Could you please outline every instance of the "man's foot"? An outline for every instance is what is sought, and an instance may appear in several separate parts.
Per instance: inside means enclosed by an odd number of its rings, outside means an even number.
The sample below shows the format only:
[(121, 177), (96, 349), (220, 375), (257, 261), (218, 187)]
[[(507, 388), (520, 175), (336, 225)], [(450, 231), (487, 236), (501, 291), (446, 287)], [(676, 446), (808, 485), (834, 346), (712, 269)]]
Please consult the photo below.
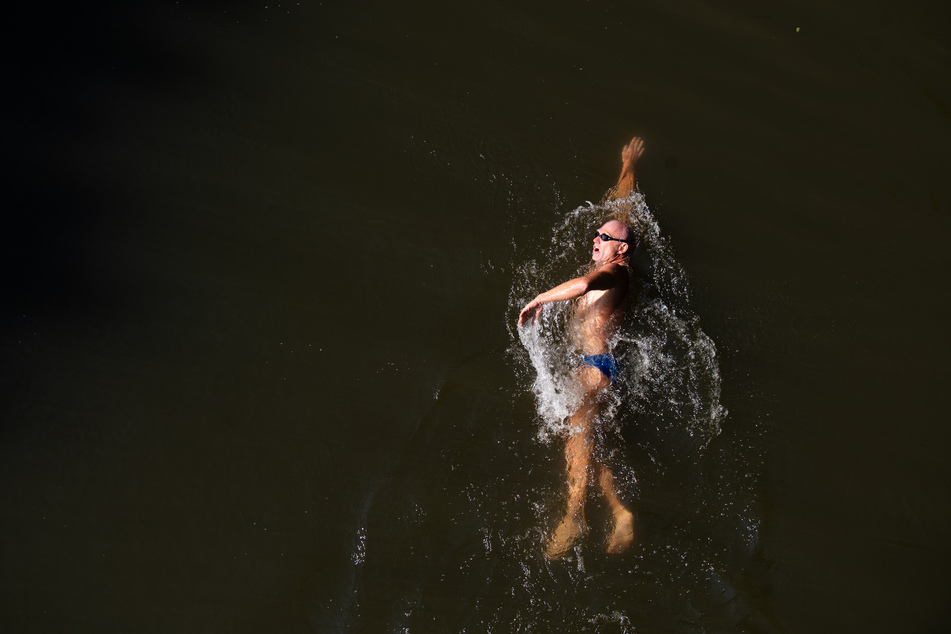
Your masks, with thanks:
[(634, 535), (634, 518), (633, 514), (625, 509), (625, 510), (615, 515), (615, 527), (613, 532), (607, 541), (607, 553), (616, 554), (623, 552), (630, 546), (633, 541)]
[(566, 516), (560, 525), (556, 528), (551, 537), (545, 553), (546, 557), (551, 560), (558, 560), (568, 552), (580, 536), (584, 533), (587, 528), (583, 518), (579, 518)]

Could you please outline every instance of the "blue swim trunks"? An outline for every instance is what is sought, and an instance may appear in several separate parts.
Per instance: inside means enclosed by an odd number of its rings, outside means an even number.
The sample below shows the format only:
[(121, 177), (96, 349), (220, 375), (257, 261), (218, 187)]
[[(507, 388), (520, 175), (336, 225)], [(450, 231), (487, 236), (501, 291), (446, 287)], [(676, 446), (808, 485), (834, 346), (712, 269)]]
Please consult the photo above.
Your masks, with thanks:
[(593, 367), (601, 371), (612, 383), (614, 382), (619, 370), (616, 358), (611, 353), (603, 353), (594, 355), (586, 355), (582, 356), (582, 365)]

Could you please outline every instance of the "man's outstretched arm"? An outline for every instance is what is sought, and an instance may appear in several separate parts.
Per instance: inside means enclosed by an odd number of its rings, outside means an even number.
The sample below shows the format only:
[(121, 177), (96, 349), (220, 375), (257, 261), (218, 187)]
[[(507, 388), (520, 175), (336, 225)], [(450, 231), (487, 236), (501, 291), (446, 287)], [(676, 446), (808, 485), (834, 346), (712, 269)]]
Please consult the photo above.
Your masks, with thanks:
[(519, 315), (518, 326), (520, 327), (530, 320), (534, 324), (540, 315), (542, 306), (547, 303), (558, 301), (565, 301), (577, 298), (592, 290), (607, 290), (619, 284), (617, 272), (613, 266), (608, 269), (599, 269), (588, 274), (568, 281), (540, 294), (525, 306)]

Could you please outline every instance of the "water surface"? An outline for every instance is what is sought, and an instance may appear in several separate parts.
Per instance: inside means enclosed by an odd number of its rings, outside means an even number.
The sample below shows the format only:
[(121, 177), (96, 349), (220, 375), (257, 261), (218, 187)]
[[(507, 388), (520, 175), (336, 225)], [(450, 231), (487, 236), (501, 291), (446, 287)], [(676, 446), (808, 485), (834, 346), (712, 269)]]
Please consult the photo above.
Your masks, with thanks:
[[(3, 268), (0, 468), (3, 522), (0, 619), (6, 631), (487, 631), (696, 632), (934, 631), (946, 628), (950, 523), (944, 404), (949, 308), (944, 289), (951, 204), (946, 176), (951, 124), (945, 8), (936, 4), (817, 4), (585, 3), (574, 6), (301, 3), (285, 5), (161, 5), (16, 9), (6, 131), (8, 204), (0, 235)], [(649, 141), (639, 178), (647, 203), (689, 290), (689, 311), (715, 348), (723, 417), (699, 449), (654, 432), (656, 420), (637, 420), (627, 447), (639, 479), (640, 542), (625, 557), (607, 558), (592, 541), (566, 562), (547, 564), (539, 555), (560, 497), (560, 446), (542, 439), (532, 373), (513, 334), (514, 303), (528, 263), (544, 263), (570, 214), (601, 195), (617, 176), (619, 148), (636, 132)]]

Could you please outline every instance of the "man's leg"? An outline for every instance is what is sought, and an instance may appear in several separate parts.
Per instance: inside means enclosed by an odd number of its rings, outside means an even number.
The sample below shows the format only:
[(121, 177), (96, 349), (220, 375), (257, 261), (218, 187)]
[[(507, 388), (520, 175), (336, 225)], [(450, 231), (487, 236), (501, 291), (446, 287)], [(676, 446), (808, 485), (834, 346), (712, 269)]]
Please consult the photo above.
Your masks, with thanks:
[(607, 553), (621, 553), (631, 545), (634, 535), (634, 516), (624, 505), (617, 493), (614, 484), (614, 475), (608, 466), (598, 462), (597, 467), (599, 483), (611, 510), (615, 523), (613, 531), (607, 541)]
[(585, 530), (584, 505), (588, 485), (594, 467), (592, 460), (594, 437), (594, 427), (601, 408), (599, 392), (610, 384), (602, 372), (594, 368), (585, 366), (578, 369), (576, 374), (584, 393), (582, 405), (570, 419), (570, 434), (566, 442), (565, 450), (568, 492), (567, 507), (565, 517), (552, 534), (545, 555), (551, 559), (558, 559), (566, 553)]

